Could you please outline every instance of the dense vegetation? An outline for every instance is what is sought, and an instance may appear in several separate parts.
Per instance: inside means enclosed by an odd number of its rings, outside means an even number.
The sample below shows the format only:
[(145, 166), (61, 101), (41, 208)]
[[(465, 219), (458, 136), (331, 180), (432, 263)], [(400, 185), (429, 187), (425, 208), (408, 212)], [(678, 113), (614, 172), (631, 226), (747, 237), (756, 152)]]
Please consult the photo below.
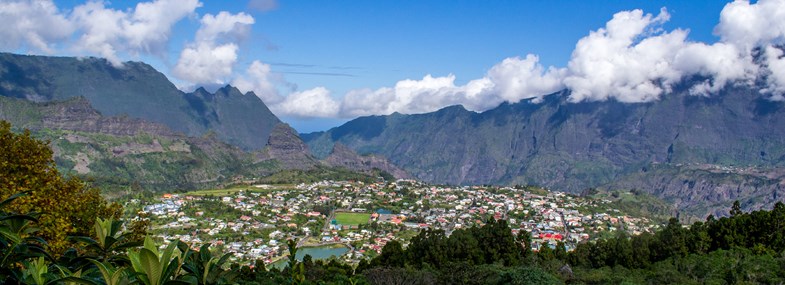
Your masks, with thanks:
[(244, 266), (230, 262), (230, 256), (211, 251), (208, 245), (195, 249), (183, 242), (172, 241), (164, 248), (145, 235), (145, 224), (137, 222), (123, 230), (122, 223), (111, 218), (120, 208), (104, 201), (95, 189), (88, 188), (76, 178), (64, 178), (58, 173), (46, 144), (32, 138), (29, 133), (13, 134), (8, 123), (0, 123), (0, 191), (0, 272), (0, 283), (41, 284), (353, 284), (708, 284), (785, 283), (785, 204), (777, 203), (771, 211), (742, 212), (738, 202), (734, 204), (729, 216), (718, 219), (711, 217), (685, 228), (674, 219), (656, 233), (629, 237), (621, 233), (613, 238), (582, 244), (569, 254), (561, 242), (552, 247), (544, 243), (538, 252), (531, 252), (529, 233), (523, 231), (514, 236), (506, 222), (489, 219), (484, 226), (455, 230), (450, 235), (440, 230), (423, 230), (404, 247), (399, 241), (390, 241), (374, 259), (352, 266), (335, 260), (315, 261), (308, 255), (301, 261), (295, 260), (297, 249), (295, 240), (288, 241), (289, 259), (286, 268), (267, 270), (262, 262)]
[(5, 206), (6, 210), (19, 213), (29, 213), (37, 218), (40, 229), (39, 236), (47, 241), (53, 253), (60, 253), (69, 246), (68, 235), (85, 235), (90, 232), (96, 217), (118, 217), (121, 212), (118, 205), (108, 203), (102, 198), (98, 189), (88, 187), (76, 177), (63, 178), (59, 173), (52, 158), (52, 151), (47, 145), (33, 138), (28, 131), (18, 135), (12, 132), (10, 124), (0, 120), (0, 196), (4, 199), (18, 193), (30, 193)]

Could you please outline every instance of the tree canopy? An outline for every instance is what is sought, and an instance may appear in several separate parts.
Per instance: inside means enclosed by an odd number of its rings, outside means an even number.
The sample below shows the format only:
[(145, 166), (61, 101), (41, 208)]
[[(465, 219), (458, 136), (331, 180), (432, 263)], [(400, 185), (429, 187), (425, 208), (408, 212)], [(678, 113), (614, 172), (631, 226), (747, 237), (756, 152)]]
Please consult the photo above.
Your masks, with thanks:
[(97, 217), (106, 218), (119, 217), (121, 210), (119, 205), (107, 202), (100, 194), (100, 190), (88, 186), (77, 177), (63, 177), (55, 166), (52, 152), (47, 143), (36, 139), (27, 131), (20, 133), (12, 132), (10, 124), (0, 120), (0, 199), (5, 199), (16, 193), (29, 191), (29, 195), (18, 198), (7, 207), (8, 211), (20, 213), (37, 213), (38, 219), (39, 235), (46, 240), (53, 253), (57, 254), (68, 248), (70, 243), (67, 238), (70, 235), (88, 235), (92, 233), (92, 227)]

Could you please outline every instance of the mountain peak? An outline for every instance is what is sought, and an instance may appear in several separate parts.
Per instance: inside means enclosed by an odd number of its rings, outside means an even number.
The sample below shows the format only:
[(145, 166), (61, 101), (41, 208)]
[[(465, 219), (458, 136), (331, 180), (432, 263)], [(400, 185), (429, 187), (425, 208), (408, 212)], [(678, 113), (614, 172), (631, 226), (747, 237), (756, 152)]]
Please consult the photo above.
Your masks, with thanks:
[(217, 94), (216, 95), (220, 93), (225, 96), (230, 97), (239, 96), (243, 96), (243, 94), (240, 90), (235, 87), (231, 85), (228, 84), (223, 87), (217, 90), (215, 94)]
[[(260, 150), (265, 146), (273, 127), (281, 121), (261, 101), (254, 98), (246, 99), (236, 87), (227, 84), (212, 94), (205, 88), (201, 87), (190, 93), (182, 92), (162, 74), (149, 65), (141, 62), (126, 62), (123, 67), (116, 67), (103, 58), (85, 58), (17, 55), (8, 53), (0, 53), (0, 96), (18, 98), (36, 102), (63, 101), (76, 96), (83, 96), (95, 110), (106, 116), (118, 116), (123, 115), (165, 125), (173, 130), (194, 137), (199, 137), (208, 132), (214, 132), (220, 140), (247, 150)], [(215, 100), (222, 97), (226, 99)]]

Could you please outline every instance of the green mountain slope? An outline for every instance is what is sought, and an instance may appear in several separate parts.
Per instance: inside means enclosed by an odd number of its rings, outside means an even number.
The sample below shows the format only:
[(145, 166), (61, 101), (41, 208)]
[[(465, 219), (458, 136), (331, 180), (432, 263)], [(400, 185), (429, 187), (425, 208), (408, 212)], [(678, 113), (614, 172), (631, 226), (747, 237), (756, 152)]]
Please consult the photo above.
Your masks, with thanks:
[(116, 117), (105, 117), (91, 107), (87, 100), (79, 97), (60, 102), (36, 103), (21, 99), (8, 98), (0, 96), (0, 120), (10, 121), (16, 130), (29, 129), (35, 136), (50, 142), (58, 167), (65, 173), (82, 176), (100, 186), (108, 193), (119, 194), (135, 185), (148, 190), (184, 190), (232, 183), (245, 177), (260, 177), (285, 169), (285, 165), (276, 160), (259, 160), (251, 153), (223, 142), (212, 136), (198, 137), (188, 137), (163, 125), (122, 116)]
[[(336, 143), (344, 144), (361, 154), (380, 154), (418, 178), (431, 182), (461, 184), (537, 184), (555, 189), (577, 192), (590, 187), (606, 186), (612, 188), (618, 187), (610, 184), (629, 175), (638, 175), (653, 164), (673, 165), (693, 163), (779, 168), (785, 165), (785, 137), (783, 103), (769, 101), (750, 88), (730, 88), (710, 97), (690, 96), (684, 88), (676, 88), (677, 92), (663, 96), (660, 101), (650, 103), (626, 104), (614, 101), (569, 103), (567, 91), (546, 96), (541, 104), (528, 101), (503, 105), (482, 113), (470, 112), (457, 105), (428, 114), (361, 117), (326, 132), (302, 135), (317, 156), (321, 156)], [(710, 187), (690, 199), (701, 200), (711, 195), (714, 188)], [(673, 190), (636, 185), (657, 195)], [(739, 184), (724, 184), (728, 189)]]
[(38, 102), (60, 101), (75, 97), (84, 97), (97, 110), (106, 116), (118, 116), (123, 115), (165, 125), (171, 129), (192, 136), (201, 136), (208, 132), (214, 132), (218, 139), (247, 150), (263, 149), (274, 126), (280, 122), (254, 93), (242, 94), (235, 88), (227, 86), (212, 94), (202, 89), (187, 94), (180, 91), (162, 74), (150, 66), (140, 62), (127, 62), (121, 67), (113, 67), (106, 59), (87, 58), (31, 56), (0, 53), (0, 95)]

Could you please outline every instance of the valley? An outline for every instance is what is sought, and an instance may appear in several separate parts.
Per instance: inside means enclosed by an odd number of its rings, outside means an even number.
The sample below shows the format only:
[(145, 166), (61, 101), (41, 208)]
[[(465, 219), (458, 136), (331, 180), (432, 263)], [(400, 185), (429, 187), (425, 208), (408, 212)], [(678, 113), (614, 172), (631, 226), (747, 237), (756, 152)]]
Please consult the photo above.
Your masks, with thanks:
[[(641, 201), (655, 206), (657, 201), (632, 193), (596, 193), (589, 197), (580, 197), (535, 187), (514, 188), (510, 187), (464, 186), (431, 185), (413, 180), (398, 180), (385, 182), (321, 181), (315, 183), (294, 185), (250, 185), (231, 188), (160, 195), (155, 197), (144, 196), (124, 201), (128, 220), (149, 219), (153, 235), (164, 241), (179, 240), (193, 245), (210, 244), (224, 252), (231, 253), (236, 262), (249, 264), (256, 260), (264, 260), (269, 266), (286, 257), (287, 251), (285, 240), (298, 240), (298, 246), (306, 248), (345, 248), (349, 250), (337, 256), (343, 262), (355, 265), (361, 261), (377, 257), (389, 241), (396, 240), (405, 245), (423, 229), (444, 231), (448, 235), (456, 230), (484, 226), (490, 219), (508, 222), (513, 234), (524, 232), (531, 236), (532, 251), (538, 251), (542, 245), (556, 248), (563, 245), (571, 252), (577, 244), (617, 235), (619, 231), (632, 235), (655, 231), (665, 222), (671, 209), (664, 205), (646, 213), (636, 209)], [(329, 255), (320, 258), (328, 259)]]

